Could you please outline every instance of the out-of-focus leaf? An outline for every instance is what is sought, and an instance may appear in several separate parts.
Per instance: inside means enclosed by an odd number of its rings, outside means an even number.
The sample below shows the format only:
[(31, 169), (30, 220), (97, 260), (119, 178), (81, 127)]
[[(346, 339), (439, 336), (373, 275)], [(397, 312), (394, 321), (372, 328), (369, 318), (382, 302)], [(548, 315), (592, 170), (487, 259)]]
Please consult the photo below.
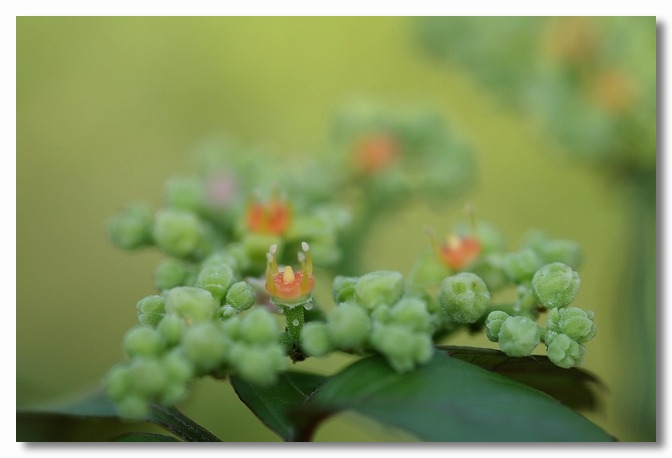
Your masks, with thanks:
[(180, 442), (175, 437), (157, 434), (149, 433), (129, 433), (121, 436), (115, 439), (116, 442)]
[(597, 389), (607, 389), (600, 380), (588, 371), (577, 368), (564, 369), (555, 365), (545, 356), (511, 357), (498, 350), (481, 348), (457, 346), (440, 346), (436, 348), (451, 356), (505, 376), (544, 392), (570, 407), (574, 409), (581, 409), (592, 410), (598, 407)]
[(246, 382), (238, 377), (232, 376), (231, 381), (233, 387), (238, 396), (262, 422), (286, 441), (294, 441), (299, 439), (303, 429), (303, 423), (300, 417), (293, 417), (291, 414), (308, 400), (324, 382), (328, 378), (317, 375), (292, 371), (281, 374), (277, 382), (269, 387), (260, 387)]
[[(17, 409), (17, 415), (58, 415), (85, 418), (89, 417), (108, 418), (114, 418), (118, 416), (113, 402), (107, 397), (103, 391), (98, 391), (68, 402), (48, 404), (41, 406), (25, 407)], [(145, 420), (163, 427), (186, 441), (203, 442), (220, 441), (217, 437), (173, 407), (169, 408), (153, 405), (148, 416)]]
[(399, 374), (393, 371), (381, 357), (375, 356), (358, 361), (329, 379), (300, 409), (305, 422), (298, 439), (308, 439), (314, 428), (327, 416), (346, 410), (351, 410), (386, 424), (403, 429), (426, 441), (605, 441), (615, 440), (593, 423), (546, 394), (511, 379), (442, 353), (436, 353), (429, 363), (407, 374)]
[(110, 418), (117, 417), (117, 413), (114, 405), (111, 400), (107, 397), (103, 391), (97, 391), (78, 398), (67, 401), (26, 407), (17, 408), (17, 414), (23, 414), (44, 415), (48, 414), (81, 417), (91, 417)]

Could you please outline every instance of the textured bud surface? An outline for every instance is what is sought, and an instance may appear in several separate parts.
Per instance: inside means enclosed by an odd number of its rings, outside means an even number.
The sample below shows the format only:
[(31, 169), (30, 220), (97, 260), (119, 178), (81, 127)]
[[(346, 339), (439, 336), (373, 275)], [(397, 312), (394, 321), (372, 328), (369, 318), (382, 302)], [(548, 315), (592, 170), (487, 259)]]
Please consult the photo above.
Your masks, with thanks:
[(514, 282), (518, 283), (530, 280), (538, 269), (543, 266), (543, 261), (532, 249), (524, 249), (515, 253), (508, 253), (504, 258), (503, 262), (506, 273)]
[(355, 287), (355, 297), (356, 301), (367, 309), (372, 310), (381, 304), (391, 305), (397, 302), (403, 294), (404, 288), (403, 277), (401, 273), (392, 271), (376, 271), (366, 274), (359, 278)]
[(353, 300), (355, 296), (355, 288), (359, 277), (336, 276), (334, 279), (332, 289), (332, 297), (337, 304)]
[(228, 291), (225, 298), (225, 303), (239, 311), (243, 311), (249, 309), (256, 301), (256, 294), (250, 285), (243, 281), (232, 284)]
[(221, 303), (225, 296), (233, 280), (233, 271), (228, 265), (224, 264), (215, 265), (211, 264), (206, 266), (199, 272), (195, 286), (209, 291), (218, 303)]
[(597, 329), (596, 325), (592, 322), (593, 312), (588, 312), (576, 307), (569, 307), (567, 308), (550, 310), (547, 319), (547, 329), (558, 334), (564, 334), (578, 343), (584, 343), (592, 339), (596, 333)]
[(181, 317), (195, 321), (201, 321), (210, 319), (214, 316), (216, 308), (216, 304), (215, 300), (209, 291), (195, 287), (179, 287), (169, 290), (166, 294), (166, 298), (165, 309), (167, 313), (174, 313)]
[(426, 303), (421, 299), (414, 297), (403, 298), (392, 307), (390, 311), (390, 316), (391, 320), (398, 324), (409, 326), (412, 330), (418, 332), (429, 333), (432, 329), (432, 318), (427, 309)]
[(488, 316), (485, 321), (486, 333), (488, 339), (493, 342), (498, 342), (500, 329), (502, 324), (509, 316), (508, 314), (502, 311), (492, 311)]
[(443, 313), (447, 316), (449, 320), (458, 323), (472, 323), (477, 321), (484, 313), (490, 301), (490, 294), (483, 280), (474, 273), (464, 272), (456, 275), (445, 278), (441, 284), (439, 295), (439, 300)]
[(536, 272), (532, 280), (532, 284), (535, 296), (542, 305), (549, 308), (565, 307), (574, 301), (578, 294), (580, 282), (579, 275), (568, 266), (561, 263), (552, 263), (543, 267)]
[(550, 360), (559, 367), (566, 368), (580, 366), (583, 362), (583, 357), (585, 353), (585, 347), (573, 340), (568, 336), (564, 334), (556, 334), (550, 331), (546, 336), (547, 353)]
[(136, 305), (137, 313), (139, 322), (144, 326), (151, 327), (156, 327), (164, 315), (165, 300), (164, 296), (155, 295), (151, 296), (148, 296), (140, 300)]
[(540, 342), (540, 332), (537, 324), (532, 320), (528, 318), (520, 316), (506, 318), (501, 324), (499, 335), (499, 341), (500, 349), (509, 356), (528, 356)]

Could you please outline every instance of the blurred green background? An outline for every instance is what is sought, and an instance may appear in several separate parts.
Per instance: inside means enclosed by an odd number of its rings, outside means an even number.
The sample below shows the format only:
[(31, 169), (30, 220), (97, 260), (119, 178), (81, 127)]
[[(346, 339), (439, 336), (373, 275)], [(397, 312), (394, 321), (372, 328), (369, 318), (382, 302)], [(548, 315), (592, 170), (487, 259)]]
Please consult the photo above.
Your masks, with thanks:
[[(420, 202), (381, 225), (366, 249), (367, 267), (394, 269), (407, 273), (419, 251), (428, 245), (423, 231), (428, 224), (442, 233), (464, 218), (463, 205), (472, 201), (479, 217), (499, 225), (513, 248), (528, 229), (539, 228), (552, 236), (576, 240), (585, 250), (585, 262), (580, 270), (582, 287), (576, 306), (595, 311), (599, 332), (588, 348), (584, 368), (597, 374), (607, 385), (600, 410), (586, 415), (621, 440), (640, 440), (651, 436), (628, 425), (628, 405), (639, 395), (624, 360), (630, 345), (621, 338), (619, 316), (613, 312), (625, 270), (626, 210), (616, 182), (567, 159), (560, 147), (502, 104), (458, 67), (438, 66), (423, 53), (414, 37), (414, 20), (407, 18), (59, 18), (19, 17), (17, 23), (17, 407), (62, 398), (95, 387), (110, 366), (122, 358), (120, 338), (136, 322), (135, 302), (154, 291), (152, 276), (161, 256), (152, 250), (133, 254), (114, 249), (105, 234), (105, 221), (130, 201), (143, 200), (158, 208), (162, 200), (163, 185), (169, 177), (194, 172), (190, 151), (206, 136), (225, 132), (249, 145), (262, 145), (279, 154), (310, 155), (324, 149), (331, 114), (346, 101), (366, 98), (388, 104), (432, 103), (444, 114), (454, 130), (472, 144), (478, 155), (479, 179), (465, 198), (432, 208)], [(278, 440), (244, 408), (228, 384), (204, 379), (182, 409), (226, 441), (265, 441)], [(109, 422), (61, 422), (58, 427), (38, 421), (22, 424), (17, 439), (102, 440), (132, 425)], [(402, 440), (406, 437), (347, 413), (330, 420), (315, 438), (324, 441)], [(330, 373), (342, 366), (348, 358), (332, 358), (301, 363), (304, 369)], [(451, 343), (494, 346), (483, 337), (456, 337)]]

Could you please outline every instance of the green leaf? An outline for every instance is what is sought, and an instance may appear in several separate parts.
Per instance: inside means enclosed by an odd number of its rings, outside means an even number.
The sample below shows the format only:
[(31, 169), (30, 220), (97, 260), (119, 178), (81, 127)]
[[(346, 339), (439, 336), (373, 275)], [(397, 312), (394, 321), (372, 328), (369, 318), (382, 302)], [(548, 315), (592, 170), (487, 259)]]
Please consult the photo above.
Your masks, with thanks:
[(299, 439), (304, 432), (304, 424), (300, 418), (296, 418), (292, 414), (311, 397), (314, 392), (324, 383), (326, 377), (306, 373), (289, 371), (280, 375), (277, 383), (269, 387), (261, 387), (251, 384), (236, 376), (231, 376), (231, 383), (238, 396), (257, 417), (268, 427), (286, 441), (294, 441)]
[(47, 415), (45, 414), (61, 415), (77, 417), (87, 417), (110, 418), (117, 417), (116, 409), (111, 400), (107, 397), (103, 391), (95, 391), (95, 392), (73, 399), (60, 402), (51, 403), (35, 406), (23, 407), (17, 408), (17, 413), (22, 414)]
[(149, 433), (129, 433), (118, 437), (113, 441), (118, 442), (180, 442), (175, 437), (157, 434)]
[(305, 423), (298, 438), (307, 439), (315, 427), (327, 416), (346, 410), (351, 410), (386, 424), (403, 429), (426, 441), (483, 441), (612, 441), (612, 437), (584, 417), (542, 392), (495, 373), (442, 353), (436, 353), (430, 363), (408, 374), (396, 374), (381, 357), (375, 356), (360, 360), (329, 379), (301, 408)]
[(595, 410), (598, 406), (597, 388), (605, 390), (606, 388), (599, 379), (588, 371), (574, 367), (569, 369), (560, 368), (551, 362), (548, 357), (539, 355), (524, 357), (510, 357), (498, 350), (481, 348), (457, 346), (440, 346), (436, 349), (443, 351), (450, 356), (454, 357), (515, 380), (544, 392), (568, 406), (574, 409)]
[[(114, 418), (118, 417), (114, 404), (103, 391), (98, 391), (88, 395), (69, 401), (33, 407), (25, 407), (17, 409), (17, 415), (57, 415), (86, 418), (91, 417), (104, 418)], [(218, 438), (175, 408), (168, 408), (157, 405), (152, 405), (146, 421), (156, 424), (173, 433), (186, 441), (197, 442), (220, 442)]]

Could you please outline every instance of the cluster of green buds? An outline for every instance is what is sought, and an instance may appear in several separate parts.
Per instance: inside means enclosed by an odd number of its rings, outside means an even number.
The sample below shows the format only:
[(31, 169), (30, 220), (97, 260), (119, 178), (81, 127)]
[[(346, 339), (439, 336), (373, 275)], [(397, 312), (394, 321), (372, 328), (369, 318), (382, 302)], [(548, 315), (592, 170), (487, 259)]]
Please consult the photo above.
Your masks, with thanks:
[(567, 368), (581, 365), (586, 351), (584, 344), (594, 337), (596, 330), (593, 312), (583, 310), (577, 307), (568, 307), (577, 297), (580, 281), (578, 273), (566, 264), (555, 262), (539, 268), (534, 274), (531, 281), (532, 292), (528, 302), (536, 312), (547, 311), (546, 327), (539, 326), (535, 320), (536, 314), (530, 312), (530, 307), (515, 307), (505, 310), (495, 310), (490, 312), (485, 321), (486, 333), (489, 340), (499, 343), (500, 349), (510, 356), (529, 356), (540, 342), (544, 342), (550, 360), (559, 367)]
[(406, 291), (403, 274), (392, 271), (374, 271), (359, 277), (336, 277), (333, 284), (332, 294), (337, 306), (328, 313), (325, 321), (310, 321), (302, 330), (302, 348), (309, 356), (323, 356), (334, 350), (338, 350), (357, 354), (376, 353), (383, 355), (392, 368), (399, 372), (407, 372), (428, 361), (434, 352), (432, 336), (438, 325), (438, 317), (432, 306), (425, 298)]
[(115, 366), (107, 375), (106, 386), (109, 396), (116, 402), (120, 412), (125, 417), (138, 418), (147, 414), (150, 403), (171, 405), (186, 397), (190, 383), (194, 378), (208, 375), (218, 377), (233, 373), (261, 385), (274, 383), (278, 372), (286, 368), (288, 360), (283, 347), (277, 339), (280, 327), (275, 316), (263, 307), (254, 307), (257, 295), (253, 288), (244, 281), (238, 281), (237, 272), (228, 264), (221, 262), (222, 257), (212, 256), (202, 263), (194, 281), (195, 286), (176, 286), (164, 290), (159, 294), (143, 298), (136, 305), (139, 325), (128, 331), (123, 340), (123, 348), (128, 360)]

